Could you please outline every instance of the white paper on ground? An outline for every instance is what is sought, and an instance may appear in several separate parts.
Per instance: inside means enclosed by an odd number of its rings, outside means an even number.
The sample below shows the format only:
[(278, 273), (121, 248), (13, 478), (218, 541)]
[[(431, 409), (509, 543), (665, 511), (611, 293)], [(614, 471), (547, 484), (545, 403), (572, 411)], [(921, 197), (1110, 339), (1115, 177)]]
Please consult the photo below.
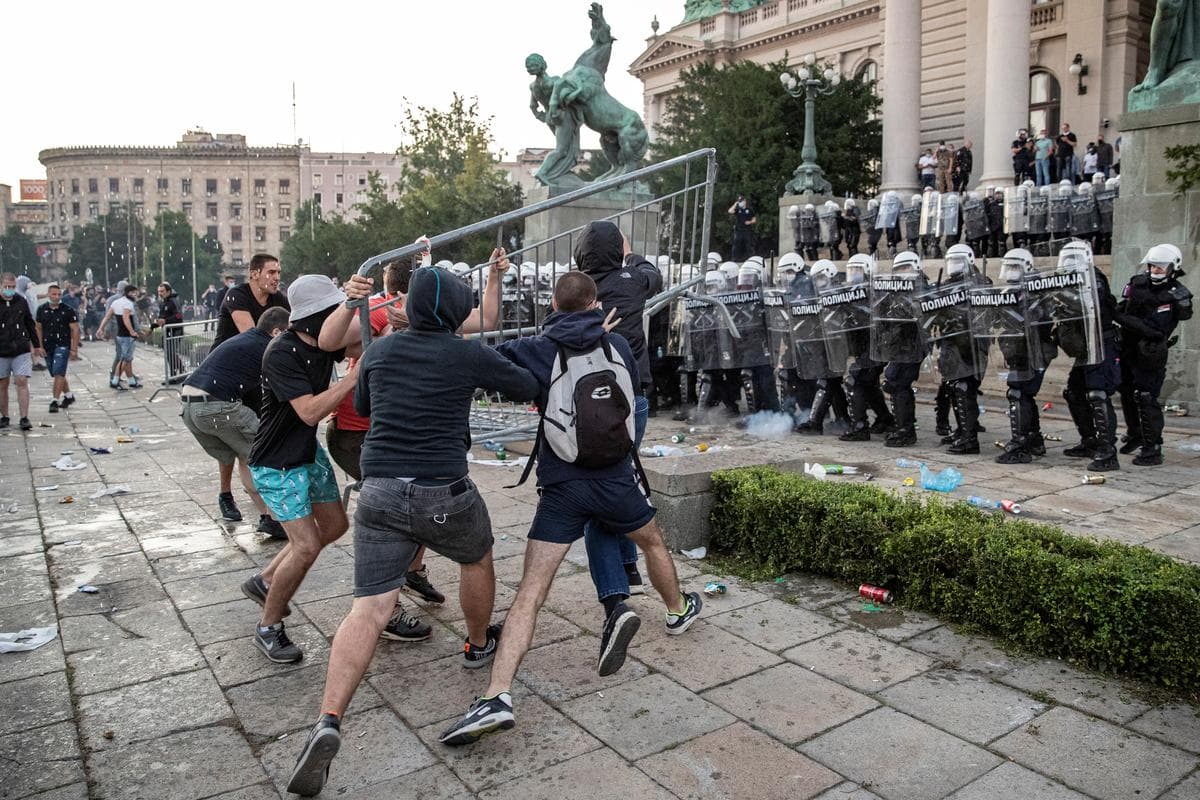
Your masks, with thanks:
[(98, 499), (106, 496), (110, 496), (131, 493), (132, 489), (126, 485), (119, 485), (100, 490), (90, 496), (90, 499)]
[(515, 459), (501, 461), (493, 459), (479, 459), (468, 453), (467, 458), (468, 462), (481, 465), (488, 466), (510, 467), (515, 466), (523, 466), (528, 460), (528, 456), (522, 456)]
[(59, 459), (52, 465), (57, 469), (61, 471), (70, 471), (83, 469), (87, 467), (87, 464), (75, 462), (70, 454), (66, 454)]
[(54, 640), (57, 635), (57, 626), (27, 629), (14, 633), (0, 633), (0, 653), (19, 652), (25, 652), (34, 650)]
[(705, 546), (701, 546), (694, 549), (688, 550), (680, 550), (681, 554), (692, 560), (697, 560), (705, 558), (707, 551)]

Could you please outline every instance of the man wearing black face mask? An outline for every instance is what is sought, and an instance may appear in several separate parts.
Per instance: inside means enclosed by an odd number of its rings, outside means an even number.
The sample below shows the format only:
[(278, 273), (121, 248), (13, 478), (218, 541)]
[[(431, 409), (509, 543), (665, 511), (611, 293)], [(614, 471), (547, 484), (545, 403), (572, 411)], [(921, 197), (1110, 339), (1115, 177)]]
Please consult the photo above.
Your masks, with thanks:
[(354, 388), (358, 365), (351, 366), (343, 380), (330, 388), (332, 368), (348, 351), (327, 352), (318, 348), (318, 337), (324, 321), (347, 297), (327, 276), (303, 275), (289, 287), (290, 327), (269, 344), (262, 359), (262, 414), (248, 461), (256, 489), (274, 517), (282, 523), (290, 541), (265, 570), (272, 577), (267, 587), (260, 574), (250, 578), (242, 589), (264, 607), (253, 641), (275, 663), (294, 663), (302, 659), (303, 652), (288, 639), (282, 620), (291, 599), (324, 547), (346, 533), (348, 523), (332, 468), (324, 449), (317, 443), (317, 426)]

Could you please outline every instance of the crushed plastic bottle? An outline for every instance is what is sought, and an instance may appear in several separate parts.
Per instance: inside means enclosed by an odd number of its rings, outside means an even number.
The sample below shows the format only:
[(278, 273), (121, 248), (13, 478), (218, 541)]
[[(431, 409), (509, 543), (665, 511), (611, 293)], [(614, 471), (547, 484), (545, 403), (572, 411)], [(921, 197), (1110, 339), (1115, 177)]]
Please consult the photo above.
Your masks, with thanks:
[(962, 484), (963, 476), (960, 471), (952, 467), (948, 467), (935, 475), (924, 463), (920, 467), (922, 487), (928, 490), (943, 492), (952, 492)]
[(925, 463), (911, 459), (905, 458), (896, 458), (896, 465), (901, 468), (908, 469), (916, 469), (925, 467)]
[(979, 508), (998, 509), (1014, 514), (1021, 514), (1021, 508), (1019, 504), (1009, 500), (993, 500), (973, 495), (968, 497), (966, 502)]
[(646, 457), (664, 457), (682, 455), (683, 451), (678, 448), (661, 445), (645, 446), (639, 449), (639, 455)]
[(1200, 452), (1200, 442), (1191, 442), (1189, 443), (1184, 443), (1179, 445), (1179, 450), (1183, 452)]

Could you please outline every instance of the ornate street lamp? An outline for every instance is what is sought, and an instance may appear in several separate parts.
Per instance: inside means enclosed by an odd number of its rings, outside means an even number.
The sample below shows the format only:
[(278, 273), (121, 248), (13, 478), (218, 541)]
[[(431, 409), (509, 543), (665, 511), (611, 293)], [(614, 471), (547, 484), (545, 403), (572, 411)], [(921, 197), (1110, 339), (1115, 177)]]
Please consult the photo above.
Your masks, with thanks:
[(781, 73), (780, 80), (786, 92), (794, 98), (804, 97), (805, 103), (805, 127), (804, 142), (801, 154), (803, 161), (795, 170), (793, 178), (786, 186), (786, 191), (791, 194), (810, 193), (824, 195), (831, 194), (832, 186), (824, 177), (823, 169), (816, 163), (817, 153), (814, 130), (815, 103), (817, 95), (830, 95), (841, 82), (841, 75), (830, 66), (826, 65), (823, 70), (816, 68), (816, 56), (810, 52), (804, 58), (798, 76), (790, 72)]

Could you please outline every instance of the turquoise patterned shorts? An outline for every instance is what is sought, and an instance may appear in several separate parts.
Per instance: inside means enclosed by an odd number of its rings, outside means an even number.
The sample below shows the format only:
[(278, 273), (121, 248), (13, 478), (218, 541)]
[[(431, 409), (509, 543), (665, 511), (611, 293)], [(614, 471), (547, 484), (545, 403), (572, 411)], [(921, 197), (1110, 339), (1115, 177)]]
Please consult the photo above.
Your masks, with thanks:
[(340, 501), (338, 486), (330, 463), (324, 449), (318, 445), (314, 463), (284, 470), (260, 466), (251, 466), (250, 470), (256, 488), (274, 517), (281, 522), (300, 519), (312, 515), (312, 504)]

